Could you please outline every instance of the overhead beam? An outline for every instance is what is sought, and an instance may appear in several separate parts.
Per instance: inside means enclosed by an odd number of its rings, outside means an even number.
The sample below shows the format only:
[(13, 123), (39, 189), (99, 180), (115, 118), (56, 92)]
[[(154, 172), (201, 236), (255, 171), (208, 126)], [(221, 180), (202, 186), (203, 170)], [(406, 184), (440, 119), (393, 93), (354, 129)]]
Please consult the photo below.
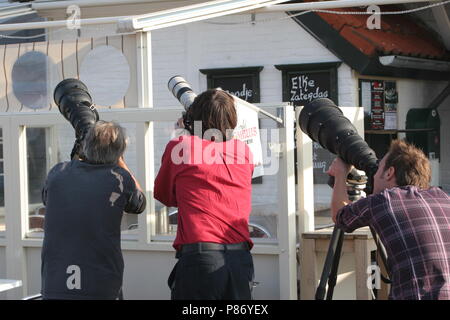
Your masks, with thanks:
[(262, 8), (257, 10), (257, 12), (284, 12), (301, 11), (312, 10), (331, 9), (351, 7), (358, 7), (374, 5), (404, 4), (410, 3), (427, 2), (436, 2), (440, 0), (372, 0), (335, 0), (333, 1), (328, 1), (308, 2), (289, 4), (281, 4), (273, 6), (273, 5)]
[(174, 9), (166, 10), (148, 14), (121, 19), (118, 24), (118, 28), (119, 32), (148, 31), (159, 29), (192, 22), (205, 20), (222, 16), (255, 10), (269, 5), (273, 5), (285, 2), (287, 0), (216, 0), (194, 5), (182, 7)]

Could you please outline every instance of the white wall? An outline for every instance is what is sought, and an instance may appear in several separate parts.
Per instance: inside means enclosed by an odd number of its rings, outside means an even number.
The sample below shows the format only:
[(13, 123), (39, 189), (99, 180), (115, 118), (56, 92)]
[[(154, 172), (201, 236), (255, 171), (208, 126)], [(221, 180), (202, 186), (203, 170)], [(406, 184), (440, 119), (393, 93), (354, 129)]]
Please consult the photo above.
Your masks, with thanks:
[[(406, 117), (409, 109), (416, 108), (427, 108), (434, 98), (438, 96), (446, 86), (448, 82), (442, 81), (430, 81), (406, 79), (397, 80), (397, 89), (399, 93), (398, 112), (398, 128), (403, 130), (406, 126)], [(433, 176), (432, 185), (439, 186), (443, 186), (445, 191), (450, 192), (450, 153), (449, 149), (450, 137), (447, 128), (450, 118), (450, 114), (448, 110), (450, 110), (450, 99), (445, 103), (438, 109), (441, 122), (441, 156), (440, 160), (431, 160), (432, 164)], [(404, 134), (399, 134), (400, 139), (406, 136)]]
[[(124, 298), (135, 300), (170, 300), (170, 291), (167, 285), (167, 280), (172, 269), (176, 262), (174, 252), (140, 251), (123, 250), (125, 264), (124, 275)], [(273, 299), (279, 299), (279, 291), (278, 260), (275, 255), (254, 255), (254, 264), (258, 266), (255, 270), (255, 281), (259, 283), (254, 292), (254, 298), (258, 300)], [(41, 248), (26, 248), (28, 286), (27, 295), (31, 295), (39, 293), (41, 288)], [(2, 248), (0, 248), (0, 267), (2, 260)], [(1, 268), (0, 270), (0, 278), (2, 278)]]
[[(184, 76), (191, 84), (194, 90), (198, 92), (206, 90), (206, 76), (200, 73), (198, 69), (256, 66), (265, 66), (260, 75), (261, 103), (282, 102), (282, 94), (281, 71), (277, 70), (273, 65), (327, 62), (341, 61), (293, 21), (286, 19), (284, 13), (273, 13), (269, 14), (257, 14), (256, 19), (270, 19), (274, 21), (252, 24), (225, 25), (212, 23), (236, 23), (250, 21), (250, 15), (243, 15), (229, 16), (216, 19), (158, 30), (152, 32), (153, 42), (153, 74), (155, 107), (162, 107), (179, 104), (167, 90), (167, 82), (170, 77), (179, 74)], [(354, 107), (356, 101), (356, 91), (349, 66), (342, 65), (338, 72), (339, 82), (340, 104), (349, 104)]]
[(427, 108), (431, 101), (445, 88), (446, 84), (444, 81), (430, 81), (407, 79), (397, 80), (397, 90), (399, 94), (398, 109), (398, 124), (399, 128), (404, 129), (406, 125), (406, 116), (409, 109), (414, 108)]

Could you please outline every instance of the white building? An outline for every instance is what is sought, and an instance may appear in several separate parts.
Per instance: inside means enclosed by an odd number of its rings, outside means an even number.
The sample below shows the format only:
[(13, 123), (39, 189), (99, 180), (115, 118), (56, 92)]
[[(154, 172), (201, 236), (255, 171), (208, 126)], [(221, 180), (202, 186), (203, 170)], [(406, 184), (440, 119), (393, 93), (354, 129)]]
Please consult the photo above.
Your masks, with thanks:
[[(450, 61), (448, 40), (419, 25), (417, 18), (382, 16), (381, 29), (368, 30), (363, 16), (316, 13), (288, 17), (285, 12), (252, 11), (158, 29), (151, 32), (151, 60), (140, 60), (143, 40), (141, 33), (116, 35), (116, 23), (81, 26), (80, 30), (69, 30), (65, 27), (47, 29), (47, 41), (3, 45), (0, 52), (3, 63), (0, 67), (0, 117), (9, 117), (14, 113), (27, 113), (31, 120), (34, 113), (54, 113), (56, 107), (52, 100), (52, 90), (60, 80), (71, 77), (83, 80), (92, 91), (96, 103), (106, 108), (117, 109), (147, 107), (162, 110), (179, 107), (179, 103), (167, 89), (167, 81), (176, 74), (184, 76), (197, 93), (218, 85), (253, 102), (276, 106), (283, 101), (301, 105), (318, 96), (329, 97), (342, 107), (360, 107), (371, 114), (366, 123), (366, 138), (381, 157), (390, 139), (412, 134), (405, 129), (431, 129), (413, 132), (416, 142), (425, 137), (421, 145), (432, 159), (435, 183), (450, 193), (450, 134), (446, 127), (446, 120), (450, 120), (450, 106), (449, 91)], [(133, 299), (169, 299), (166, 279), (175, 260), (170, 244), (175, 226), (167, 222), (166, 209), (156, 204), (155, 221), (124, 219), (124, 239), (134, 239), (134, 222), (148, 227), (150, 236), (136, 244), (124, 243), (125, 271), (125, 297)], [(265, 176), (254, 184), (252, 222), (266, 232), (267, 239), (257, 239), (255, 250), (256, 281), (261, 283), (255, 290), (256, 299), (275, 299), (293, 297), (292, 289), (287, 288), (280, 276), (282, 266), (277, 224), (280, 220), (280, 190), (276, 187), (277, 175)], [(33, 215), (41, 215), (40, 190), (45, 174), (54, 163), (68, 159), (73, 142), (73, 130), (68, 123), (39, 120), (36, 128), (26, 128), (28, 152), (28, 205), (20, 210)], [(21, 229), (24, 239), (13, 249), (7, 249), (9, 225), (5, 227), (0, 214), (0, 278), (21, 278), (26, 282), (26, 295), (40, 290), (40, 251), (42, 232)], [(81, 6), (81, 18), (125, 16), (174, 8), (203, 1), (132, 1), (128, 4), (120, 4), (101, 5), (76, 3)], [(330, 188), (326, 187), (325, 171), (332, 157), (319, 147), (315, 153), (315, 205), (318, 217), (328, 208)], [(170, 137), (175, 118), (154, 123), (154, 160), (156, 173), (164, 146)], [(46, 2), (36, 1), (33, 5), (39, 14), (50, 21), (66, 20), (67, 1)], [(132, 121), (126, 125), (131, 141), (126, 158), (134, 172), (139, 170), (140, 125)], [(150, 64), (152, 84), (145, 98), (152, 105), (144, 105), (139, 85), (145, 71), (140, 70)], [(7, 270), (8, 260), (14, 250), (21, 250), (21, 270)], [(275, 122), (262, 118), (261, 127), (275, 127)], [(41, 218), (33, 217), (29, 223), (31, 229), (36, 219), (38, 227)], [(133, 277), (136, 273), (149, 275), (143, 278)], [(354, 297), (354, 292), (348, 292), (343, 297)], [(112, 117), (121, 122), (120, 113)], [(382, 11), (400, 9), (382, 7)], [(266, 145), (266, 149), (274, 150), (274, 145)], [(16, 296), (23, 294), (17, 289)]]

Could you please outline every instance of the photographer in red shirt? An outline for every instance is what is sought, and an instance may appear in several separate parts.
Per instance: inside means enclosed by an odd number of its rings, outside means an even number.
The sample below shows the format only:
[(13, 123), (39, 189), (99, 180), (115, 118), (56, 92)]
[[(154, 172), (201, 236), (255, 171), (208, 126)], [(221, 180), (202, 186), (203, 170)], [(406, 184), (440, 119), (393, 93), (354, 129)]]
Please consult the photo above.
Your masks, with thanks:
[(252, 257), (250, 251), (253, 245), (249, 235), (248, 223), (251, 210), (251, 180), (254, 167), (250, 148), (243, 142), (232, 138), (232, 133), (237, 124), (237, 116), (233, 97), (221, 90), (208, 90), (197, 96), (187, 113), (183, 122), (179, 121), (186, 128), (186, 133), (169, 142), (162, 157), (161, 167), (155, 181), (154, 197), (165, 205), (171, 207), (178, 207), (178, 225), (176, 238), (173, 245), (177, 252), (178, 261), (168, 279), (172, 294), (172, 299), (251, 299), (251, 291), (254, 273)]

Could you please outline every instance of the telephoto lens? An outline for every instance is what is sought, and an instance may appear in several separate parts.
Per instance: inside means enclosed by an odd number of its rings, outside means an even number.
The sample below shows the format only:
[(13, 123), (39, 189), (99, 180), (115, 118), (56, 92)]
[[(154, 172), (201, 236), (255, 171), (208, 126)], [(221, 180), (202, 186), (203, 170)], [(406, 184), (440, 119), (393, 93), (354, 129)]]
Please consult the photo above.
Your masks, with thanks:
[(169, 80), (168, 84), (168, 88), (172, 93), (180, 102), (184, 106), (185, 110), (189, 109), (197, 95), (194, 92), (187, 81), (183, 77), (179, 76), (174, 76)]
[(90, 127), (92, 127), (99, 119), (98, 113), (92, 103), (92, 99), (85, 84), (79, 80), (75, 79), (65, 79), (57, 85), (54, 91), (54, 100), (59, 109), (60, 113), (69, 121), (75, 130), (76, 142), (71, 154), (73, 160), (75, 156), (79, 158), (80, 156), (81, 149), (80, 145)]
[(89, 128), (99, 120), (99, 116), (97, 111), (92, 104), (92, 99), (85, 84), (79, 80), (75, 79), (65, 79), (57, 85), (54, 91), (54, 100), (59, 109), (60, 113), (69, 121), (75, 130), (77, 139), (82, 139)]
[(299, 116), (299, 123), (301, 130), (309, 136), (313, 141), (317, 142), (323, 147), (343, 159), (343, 161), (354, 166), (358, 169), (364, 171), (368, 177), (373, 177), (377, 170), (378, 166), (378, 162), (374, 151), (368, 145), (358, 134), (356, 129), (350, 121), (345, 117), (340, 109), (336, 106), (332, 100), (325, 98), (319, 98), (306, 105), (302, 110)]

